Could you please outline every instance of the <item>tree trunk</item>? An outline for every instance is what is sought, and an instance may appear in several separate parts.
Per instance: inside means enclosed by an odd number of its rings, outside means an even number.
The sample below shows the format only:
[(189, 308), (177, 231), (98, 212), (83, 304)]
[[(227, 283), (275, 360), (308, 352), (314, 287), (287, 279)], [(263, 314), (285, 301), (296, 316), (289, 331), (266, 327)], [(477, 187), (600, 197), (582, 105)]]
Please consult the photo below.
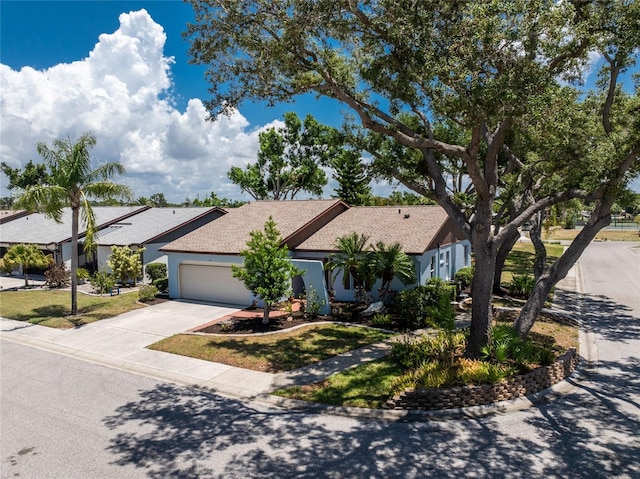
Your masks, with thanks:
[(79, 207), (75, 206), (72, 206), (72, 226), (71, 249), (71, 267), (70, 271), (71, 281), (71, 315), (77, 315), (77, 280), (78, 258), (78, 241), (79, 219)]
[(542, 276), (546, 268), (547, 252), (541, 237), (542, 227), (542, 213), (533, 214), (530, 232), (530, 238), (534, 247), (535, 251), (534, 267), (533, 268), (536, 281)]
[(502, 294), (501, 281), (501, 277), (507, 257), (520, 237), (518, 230), (514, 230), (504, 241), (499, 248), (496, 255), (496, 263), (493, 281), (493, 292), (496, 294)]
[(269, 313), (271, 308), (271, 304), (265, 301), (264, 304), (264, 306), (262, 324), (269, 324)]
[(610, 223), (610, 214), (613, 197), (602, 201), (593, 212), (588, 222), (571, 244), (554, 264), (544, 271), (536, 283), (533, 291), (527, 302), (514, 322), (514, 327), (521, 337), (526, 338), (537, 319), (551, 290), (559, 281), (563, 279), (601, 229)]
[[(472, 230), (472, 240), (475, 258), (475, 267), (472, 282), (472, 317), (470, 329), (470, 335), (465, 354), (470, 357), (479, 357), (482, 347), (488, 343), (490, 337), (492, 290), (496, 264), (496, 246), (491, 235), (491, 212), (489, 209), (485, 215), (478, 214), (478, 220)], [(482, 217), (486, 218), (483, 222)]]
[(28, 286), (28, 276), (27, 272), (28, 270), (26, 266), (24, 264), (23, 267), (23, 273), (25, 281), (25, 288), (29, 287)]

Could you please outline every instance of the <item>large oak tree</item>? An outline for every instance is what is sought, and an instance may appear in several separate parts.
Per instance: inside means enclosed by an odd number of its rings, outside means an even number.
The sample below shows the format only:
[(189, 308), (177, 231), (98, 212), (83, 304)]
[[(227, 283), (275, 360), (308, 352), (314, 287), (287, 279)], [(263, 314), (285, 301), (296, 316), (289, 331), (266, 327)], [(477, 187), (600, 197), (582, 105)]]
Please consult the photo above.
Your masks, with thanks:
[[(496, 0), (479, 2), (474, 0), (357, 1), (353, 0), (191, 0), (197, 17), (187, 28), (194, 62), (206, 65), (212, 100), (207, 104), (213, 116), (230, 112), (246, 100), (276, 104), (309, 93), (332, 98), (350, 108), (364, 130), (416, 151), (414, 172), (398, 164), (393, 175), (415, 191), (436, 200), (471, 241), (476, 263), (473, 287), (472, 319), (468, 353), (475, 356), (490, 337), (491, 291), (499, 253), (524, 223), (550, 206), (578, 197), (594, 202), (594, 210), (585, 229), (558, 262), (540, 275), (536, 288), (516, 325), (525, 336), (547, 290), (566, 274), (597, 231), (609, 222), (612, 201), (638, 164), (640, 149), (636, 95), (625, 95), (619, 87), (619, 76), (635, 62), (638, 48), (640, 4), (629, 0)], [(590, 52), (598, 52), (606, 59), (601, 82), (603, 93), (584, 99), (569, 85), (584, 76)], [(474, 187), (472, 195), (460, 202), (447, 186), (453, 158)], [(446, 121), (458, 126), (464, 134), (454, 138), (437, 126)], [(590, 122), (573, 130), (564, 127), (590, 110)], [(553, 129), (552, 119), (561, 121), (562, 129)]]

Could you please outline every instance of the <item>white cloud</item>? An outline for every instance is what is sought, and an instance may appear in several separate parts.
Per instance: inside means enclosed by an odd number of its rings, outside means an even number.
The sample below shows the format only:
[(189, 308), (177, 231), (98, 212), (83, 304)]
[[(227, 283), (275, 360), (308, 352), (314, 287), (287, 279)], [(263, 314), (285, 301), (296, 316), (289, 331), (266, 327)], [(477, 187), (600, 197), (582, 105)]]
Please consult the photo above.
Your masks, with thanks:
[[(207, 112), (200, 99), (191, 99), (184, 113), (175, 109), (170, 102), (172, 83), (170, 73), (173, 58), (164, 56), (165, 32), (145, 10), (120, 15), (120, 28), (113, 33), (100, 35), (99, 40), (87, 58), (68, 64), (60, 64), (40, 72), (28, 66), (16, 71), (0, 63), (2, 136), (0, 140), (0, 160), (18, 168), (30, 160), (40, 161), (35, 148), (36, 143), (42, 141), (49, 143), (56, 138), (76, 137), (90, 129), (98, 139), (93, 155), (98, 162), (121, 161), (129, 173), (119, 180), (130, 185), (136, 196), (147, 196), (162, 191), (169, 200), (178, 201), (215, 191), (219, 196), (240, 197), (240, 190), (228, 181), (226, 173), (231, 165), (241, 166), (255, 160), (258, 147), (258, 133), (239, 112), (213, 123), (207, 120)], [(9, 194), (3, 189), (2, 196)]]

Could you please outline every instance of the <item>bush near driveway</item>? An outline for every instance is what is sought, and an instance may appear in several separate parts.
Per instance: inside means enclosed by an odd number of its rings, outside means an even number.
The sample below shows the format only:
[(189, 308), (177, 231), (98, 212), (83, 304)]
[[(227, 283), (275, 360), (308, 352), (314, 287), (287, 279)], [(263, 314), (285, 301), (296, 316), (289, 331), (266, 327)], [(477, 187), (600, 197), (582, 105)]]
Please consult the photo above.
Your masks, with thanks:
[(127, 294), (115, 296), (91, 296), (82, 294), (78, 295), (78, 316), (69, 317), (71, 291), (59, 291), (31, 290), (29, 291), (8, 291), (0, 292), (0, 316), (7, 318), (60, 329), (66, 329), (100, 320), (140, 308), (145, 306), (137, 303), (138, 294)]

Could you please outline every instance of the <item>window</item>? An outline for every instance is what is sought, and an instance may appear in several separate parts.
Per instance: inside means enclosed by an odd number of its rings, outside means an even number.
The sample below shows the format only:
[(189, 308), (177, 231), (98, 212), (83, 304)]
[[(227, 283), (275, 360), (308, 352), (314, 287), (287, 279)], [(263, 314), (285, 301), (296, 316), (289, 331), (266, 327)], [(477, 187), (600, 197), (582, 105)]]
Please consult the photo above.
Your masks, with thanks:
[(436, 276), (436, 257), (434, 256), (432, 256), (430, 262), (429, 270), (430, 274), (430, 278), (432, 278)]

